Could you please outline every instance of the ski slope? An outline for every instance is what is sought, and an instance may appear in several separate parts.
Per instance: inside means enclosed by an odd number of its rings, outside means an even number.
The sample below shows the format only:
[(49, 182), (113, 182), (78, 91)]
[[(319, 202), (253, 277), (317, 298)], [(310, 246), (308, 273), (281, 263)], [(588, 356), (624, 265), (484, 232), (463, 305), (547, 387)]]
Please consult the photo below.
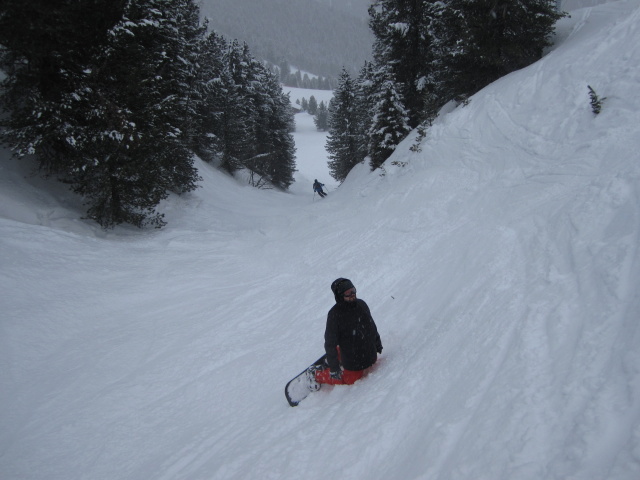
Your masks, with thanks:
[[(3, 480), (225, 480), (229, 479), (506, 480), (638, 480), (640, 470), (640, 94), (640, 3), (627, 0), (577, 10), (559, 23), (556, 47), (539, 62), (497, 81), (473, 97), (468, 105), (444, 113), (415, 150), (416, 132), (400, 145), (381, 173), (360, 164), (339, 188), (328, 177), (323, 137), (306, 114), (297, 116), (298, 179), (289, 193), (253, 189), (201, 163), (202, 188), (188, 195), (169, 199), (161, 205), (169, 225), (160, 231), (122, 227), (106, 232), (81, 218), (81, 203), (61, 186), (38, 188), (44, 181), (27, 176), (28, 166), (1, 155), (0, 168), (0, 475)], [(292, 409), (282, 394), (285, 383), (322, 353), (325, 315), (334, 302), (328, 285), (339, 276), (351, 278), (376, 319), (385, 350), (368, 376), (351, 387), (326, 387)], [(598, 117), (591, 112), (587, 84), (606, 100)], [(329, 186), (329, 196), (321, 201), (311, 195), (314, 177)]]

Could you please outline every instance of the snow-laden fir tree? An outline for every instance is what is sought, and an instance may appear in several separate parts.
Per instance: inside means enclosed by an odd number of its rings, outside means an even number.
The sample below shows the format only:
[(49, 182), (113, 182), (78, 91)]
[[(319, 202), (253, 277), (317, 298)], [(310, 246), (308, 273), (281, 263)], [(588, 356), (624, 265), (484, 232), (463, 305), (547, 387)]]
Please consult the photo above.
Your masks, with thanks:
[(413, 129), (423, 120), (424, 92), (429, 82), (434, 55), (431, 27), (432, 20), (442, 1), (410, 0), (375, 0), (369, 9), (369, 25), (375, 37), (373, 48), (374, 60), (377, 68), (390, 67), (397, 82), (396, 88), (403, 97), (409, 116), (409, 123)]
[(321, 101), (317, 109), (316, 114), (314, 117), (314, 123), (318, 131), (326, 131), (328, 128), (328, 111), (327, 107), (323, 101)]
[(291, 133), (293, 129), (293, 117), (288, 96), (284, 95), (276, 76), (260, 62), (250, 55), (248, 47), (245, 43), (241, 56), (241, 65), (234, 65), (236, 73), (242, 73), (236, 78), (243, 98), (249, 106), (247, 122), (252, 147), (248, 155), (240, 158), (242, 165), (252, 172), (252, 183), (257, 186), (274, 186), (285, 190), (293, 181), (293, 173), (295, 169), (294, 141)]
[[(223, 154), (228, 136), (227, 132), (236, 130), (235, 126), (228, 117), (229, 112), (235, 111), (240, 102), (234, 95), (233, 83), (227, 66), (226, 57), (228, 45), (225, 39), (214, 32), (210, 32), (201, 42), (199, 50), (198, 63), (199, 67), (195, 73), (197, 81), (195, 91), (192, 100), (194, 104), (193, 123), (192, 133), (189, 144), (192, 150), (202, 159), (208, 162), (213, 162), (218, 166), (223, 166)], [(230, 165), (225, 165), (227, 172)]]
[(549, 46), (554, 24), (563, 14), (556, 11), (556, 0), (375, 0), (369, 9), (371, 29), (375, 37), (373, 52), (377, 67), (390, 66), (396, 78), (398, 91), (404, 96), (412, 128), (423, 122), (432, 120), (439, 109), (451, 99), (463, 100), (498, 78), (532, 63), (540, 58), (545, 48)]
[(255, 157), (245, 160), (245, 166), (259, 177), (255, 185), (264, 186), (273, 186), (280, 189), (285, 190), (293, 183), (293, 175), (295, 171), (295, 147), (292, 132), (294, 128), (289, 96), (282, 93), (277, 77), (260, 62), (254, 60), (250, 62), (254, 81), (253, 97), (256, 117), (255, 126)]
[[(97, 103), (102, 110), (98, 120), (102, 127), (81, 137), (85, 143), (83, 165), (75, 169), (71, 178), (76, 192), (88, 199), (88, 215), (106, 227), (125, 222), (140, 226), (147, 224), (163, 226), (162, 215), (154, 211), (157, 204), (168, 196), (169, 190), (180, 193), (194, 190), (198, 177), (191, 153), (185, 143), (185, 129), (189, 127), (187, 106), (192, 86), (188, 81), (194, 67), (190, 62), (195, 55), (193, 38), (202, 32), (198, 24), (197, 9), (191, 0), (130, 0), (126, 6), (123, 19), (110, 30), (106, 47), (98, 56), (90, 77), (98, 96)], [(181, 58), (182, 62), (174, 62), (173, 58)], [(85, 155), (93, 150), (96, 155)]]
[(255, 78), (252, 69), (252, 61), (249, 51), (249, 47), (234, 40), (229, 47), (227, 57), (229, 73), (233, 83), (233, 95), (241, 100), (235, 112), (229, 112), (233, 123), (241, 129), (235, 132), (234, 142), (226, 145), (228, 151), (227, 156), (229, 160), (233, 159), (237, 163), (231, 167), (230, 171), (245, 167), (248, 160), (253, 158), (256, 154), (256, 124), (258, 114), (256, 110)]
[(356, 116), (358, 124), (357, 131), (357, 137), (359, 157), (364, 158), (369, 155), (369, 145), (370, 143), (369, 132), (375, 112), (374, 112), (377, 101), (377, 94), (381, 89), (382, 75), (378, 75), (375, 66), (370, 62), (365, 62), (356, 80)]
[(493, 81), (513, 71), (527, 66), (541, 58), (545, 48), (550, 46), (555, 24), (564, 14), (557, 11), (556, 0), (444, 0), (432, 28), (437, 41), (438, 62), (435, 67), (440, 104), (452, 99), (462, 99), (472, 95)]
[(356, 87), (348, 72), (344, 69), (340, 76), (339, 83), (329, 104), (329, 134), (327, 138), (326, 149), (330, 159), (328, 163), (331, 176), (341, 183), (355, 165), (363, 161), (361, 154), (359, 138), (359, 126), (356, 101)]
[(318, 107), (317, 101), (313, 95), (311, 95), (309, 99), (308, 106), (308, 113), (311, 115), (315, 115), (317, 111), (317, 107)]
[(59, 2), (6, 0), (0, 3), (0, 63), (6, 75), (0, 94), (4, 115), (2, 138), (18, 156), (34, 155), (44, 173), (57, 176), (85, 199), (88, 216), (107, 228), (122, 223), (162, 226), (164, 222), (155, 206), (172, 191), (180, 193), (194, 189), (199, 178), (193, 162), (192, 151), (232, 172), (261, 157), (260, 170), (276, 187), (287, 188), (292, 181), (293, 163), (292, 117), (287, 100), (260, 63), (251, 58), (246, 46), (230, 45), (213, 33), (205, 37), (206, 26), (199, 24), (199, 12), (194, 0), (93, 0), (89, 3), (64, 0)]
[[(70, 51), (51, 52), (51, 59), (57, 63), (52, 69), (56, 80), (45, 87), (34, 85), (31, 93), (21, 98), (31, 104), (27, 113), (14, 103), (7, 106), (12, 114), (7, 137), (19, 155), (33, 152), (47, 171), (57, 175), (85, 199), (88, 216), (107, 228), (120, 223), (163, 225), (162, 216), (154, 209), (169, 191), (184, 192), (194, 189), (198, 178), (190, 151), (185, 146), (190, 92), (193, 86), (189, 80), (193, 71), (194, 46), (202, 31), (198, 24), (197, 6), (190, 0), (128, 0), (121, 13), (121, 19), (100, 33), (94, 32), (91, 36), (101, 40), (90, 49), (79, 43)], [(62, 45), (75, 35), (63, 30), (58, 32), (61, 42), (50, 40), (51, 45)], [(20, 72), (10, 76), (20, 90)], [(62, 25), (66, 25), (68, 11), (61, 10)], [(82, 4), (61, 3), (73, 11)], [(39, 67), (41, 75), (46, 75), (47, 66)], [(77, 55), (88, 50), (92, 55)], [(26, 70), (36, 66), (28, 64)]]
[(375, 97), (376, 101), (373, 117), (369, 130), (369, 149), (370, 165), (372, 170), (378, 169), (392, 153), (403, 138), (409, 133), (411, 129), (408, 123), (408, 114), (403, 104), (402, 96), (396, 89), (396, 83), (393, 78), (393, 73), (389, 70), (386, 74), (379, 90)]
[[(0, 66), (6, 75), (1, 85), (0, 98), (3, 111), (1, 135), (17, 156), (34, 155), (42, 172), (48, 175), (64, 175), (76, 166), (79, 147), (75, 141), (67, 141), (69, 131), (93, 111), (88, 98), (96, 95), (89, 81), (92, 60), (101, 50), (109, 31), (122, 16), (125, 1), (97, 1), (92, 4), (72, 2), (6, 0), (0, 3)], [(80, 105), (85, 108), (74, 109)]]

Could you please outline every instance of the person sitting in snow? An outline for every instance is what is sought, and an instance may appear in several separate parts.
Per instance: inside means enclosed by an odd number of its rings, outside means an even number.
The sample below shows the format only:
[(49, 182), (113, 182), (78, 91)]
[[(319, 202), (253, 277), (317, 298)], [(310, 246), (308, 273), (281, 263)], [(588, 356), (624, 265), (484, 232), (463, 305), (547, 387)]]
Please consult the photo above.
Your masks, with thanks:
[(383, 349), (380, 336), (368, 306), (364, 301), (356, 297), (356, 289), (350, 280), (345, 278), (338, 278), (331, 285), (331, 289), (337, 302), (328, 313), (325, 334), (325, 343), (326, 359), (325, 364), (315, 371), (315, 381), (321, 384), (352, 384), (357, 380), (363, 377), (365, 371), (377, 361), (377, 354), (381, 353)]
[(325, 197), (326, 195), (325, 191), (324, 193), (322, 186), (323, 188), (324, 184), (321, 184), (316, 178), (314, 181), (313, 188), (314, 192), (316, 192), (318, 193), (320, 197)]

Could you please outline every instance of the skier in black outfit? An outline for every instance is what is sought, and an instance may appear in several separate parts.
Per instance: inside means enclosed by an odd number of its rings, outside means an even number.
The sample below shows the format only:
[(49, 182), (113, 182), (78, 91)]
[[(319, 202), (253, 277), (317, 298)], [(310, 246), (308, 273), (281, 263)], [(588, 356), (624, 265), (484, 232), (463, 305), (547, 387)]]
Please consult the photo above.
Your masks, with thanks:
[(368, 306), (363, 300), (356, 298), (356, 290), (351, 281), (345, 278), (339, 278), (332, 282), (331, 289), (337, 302), (330, 310), (328, 314), (325, 335), (326, 366), (315, 372), (315, 379), (318, 383), (333, 384), (352, 384), (363, 376), (366, 369), (372, 366), (377, 360), (377, 354), (382, 352), (382, 345), (380, 337)]
[(324, 198), (326, 195), (325, 191), (324, 193), (322, 186), (323, 188), (324, 184), (321, 184), (316, 178), (314, 181), (313, 188), (314, 192), (318, 193), (319, 196)]

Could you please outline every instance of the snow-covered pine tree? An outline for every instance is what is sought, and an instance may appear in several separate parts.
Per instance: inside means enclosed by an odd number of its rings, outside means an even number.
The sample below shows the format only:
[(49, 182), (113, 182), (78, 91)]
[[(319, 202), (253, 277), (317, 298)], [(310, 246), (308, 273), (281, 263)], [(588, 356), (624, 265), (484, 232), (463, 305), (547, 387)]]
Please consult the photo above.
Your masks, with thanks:
[(279, 64), (279, 75), (280, 75), (279, 79), (280, 83), (285, 84), (288, 82), (291, 71), (290, 65), (288, 61), (286, 59), (282, 59), (280, 63)]
[(309, 99), (308, 106), (308, 113), (311, 115), (315, 115), (317, 111), (318, 106), (316, 98), (312, 95), (311, 95)]
[(293, 173), (295, 169), (294, 142), (291, 133), (293, 129), (293, 115), (289, 107), (290, 103), (288, 96), (284, 95), (277, 79), (263, 64), (255, 59), (251, 58), (247, 49), (245, 62), (248, 66), (248, 77), (252, 82), (251, 98), (255, 116), (254, 141), (254, 156), (245, 160), (244, 164), (254, 175), (254, 185), (263, 187), (272, 186), (285, 190), (293, 181)]
[(436, 74), (441, 97), (446, 97), (445, 102), (452, 99), (468, 97), (495, 80), (513, 71), (527, 66), (540, 58), (545, 48), (551, 44), (551, 38), (556, 21), (564, 15), (556, 10), (556, 0), (446, 0), (437, 22), (434, 26), (439, 46), (439, 63)]
[[(97, 58), (91, 76), (96, 96), (93, 103), (100, 109), (99, 121), (100, 127), (88, 133), (85, 144), (89, 152), (81, 168), (76, 169), (73, 176), (74, 191), (83, 195), (88, 202), (88, 216), (107, 228), (125, 222), (140, 226), (150, 224), (158, 227), (165, 224), (155, 207), (172, 190), (179, 193), (194, 190), (198, 177), (192, 156), (185, 144), (183, 132), (190, 86), (185, 80), (192, 70), (188, 60), (193, 57), (193, 44), (186, 38), (200, 31), (197, 21), (197, 10), (191, 0), (129, 0), (122, 20), (111, 29), (106, 46)], [(174, 62), (173, 58), (182, 58), (183, 62)], [(184, 21), (185, 14), (192, 21)]]
[(155, 75), (160, 78), (159, 96), (154, 98), (156, 110), (158, 114), (158, 125), (163, 125), (167, 132), (178, 131), (178, 139), (165, 139), (164, 145), (155, 143), (154, 152), (162, 163), (163, 171), (162, 181), (168, 189), (176, 193), (182, 193), (194, 190), (197, 186), (197, 181), (201, 180), (194, 165), (193, 154), (189, 146), (195, 115), (193, 98), (196, 92), (199, 49), (207, 28), (200, 24), (199, 18), (200, 14), (197, 0), (156, 0), (157, 4), (154, 8), (163, 8), (163, 19), (167, 20), (159, 25), (163, 46), (157, 50), (161, 62)]
[(254, 186), (263, 187), (274, 186), (285, 190), (292, 183), (295, 170), (295, 147), (291, 133), (294, 129), (289, 97), (283, 94), (278, 77), (259, 61), (252, 57), (246, 43), (242, 46), (234, 41), (228, 51), (228, 62), (233, 91), (230, 98), (235, 98), (236, 109), (225, 109), (224, 117), (226, 126), (224, 136), (223, 167), (231, 172), (240, 168), (246, 168), (250, 174), (250, 181)]
[(327, 107), (323, 101), (321, 101), (317, 109), (316, 114), (314, 118), (314, 122), (317, 130), (322, 131), (326, 131), (328, 128), (328, 111)]
[(294, 174), (296, 170), (295, 157), (295, 144), (292, 134), (295, 128), (289, 95), (282, 92), (282, 88), (276, 76), (265, 70), (264, 83), (267, 95), (268, 106), (266, 110), (268, 135), (266, 136), (264, 145), (259, 145), (259, 149), (269, 153), (266, 165), (266, 173), (272, 185), (281, 190), (286, 190), (294, 181)]
[(341, 183), (356, 164), (363, 161), (358, 143), (358, 124), (355, 85), (348, 72), (344, 68), (339, 78), (339, 83), (329, 104), (329, 134), (327, 138), (326, 149), (330, 159), (328, 163), (331, 176)]
[(432, 47), (433, 40), (431, 30), (432, 19), (441, 2), (436, 0), (375, 0), (369, 9), (369, 25), (375, 37), (373, 48), (374, 60), (377, 68), (390, 66), (396, 79), (396, 88), (403, 97), (409, 114), (409, 123), (413, 129), (423, 121), (424, 91), (430, 79), (434, 51)]
[(376, 95), (376, 102), (371, 125), (369, 129), (369, 149), (370, 165), (372, 170), (378, 169), (392, 153), (403, 138), (412, 130), (408, 124), (408, 115), (403, 103), (401, 95), (396, 89), (396, 83), (393, 79), (393, 75), (389, 68), (384, 78), (380, 90)]
[(177, 105), (176, 114), (183, 117), (179, 119), (183, 142), (187, 148), (190, 148), (198, 127), (198, 121), (196, 109), (200, 96), (200, 85), (204, 80), (199, 74), (201, 67), (200, 62), (203, 44), (207, 31), (207, 23), (200, 24), (200, 12), (195, 0), (164, 0), (170, 5), (169, 9), (173, 11), (172, 27), (176, 35), (167, 37), (167, 42), (165, 53), (166, 63), (162, 68), (162, 76), (166, 79), (167, 87), (173, 89), (177, 92), (184, 92), (182, 99)]
[(376, 96), (380, 88), (382, 81), (381, 76), (376, 74), (376, 69), (372, 62), (365, 62), (356, 81), (356, 108), (358, 125), (357, 132), (357, 137), (359, 157), (364, 158), (369, 155), (369, 132), (374, 114), (374, 109), (377, 101)]
[(306, 89), (310, 89), (311, 87), (311, 81), (307, 73), (305, 73), (302, 79), (302, 87)]
[[(185, 146), (184, 137), (191, 84), (187, 81), (192, 70), (193, 47), (200, 32), (197, 8), (192, 0), (127, 0), (119, 17), (108, 24), (98, 16), (94, 27), (103, 29), (85, 34), (97, 42), (82, 44), (82, 36), (74, 37), (73, 27), (84, 24), (77, 12), (92, 6), (112, 19), (109, 7), (114, 5), (97, 1), (92, 5), (75, 2), (63, 2), (58, 14), (68, 28), (60, 31), (60, 42), (49, 40), (50, 46), (66, 46), (61, 50), (49, 52), (54, 65), (42, 68), (45, 87), (34, 87), (36, 103), (30, 106), (32, 116), (23, 116), (21, 130), (17, 131), (15, 122), (9, 130), (19, 154), (35, 153), (48, 170), (70, 185), (73, 191), (82, 195), (88, 208), (87, 215), (106, 228), (121, 223), (162, 226), (164, 222), (154, 208), (171, 190), (183, 192), (195, 189), (198, 178), (191, 154)], [(87, 18), (94, 18), (96, 14), (88, 9)], [(70, 18), (77, 22), (69, 26)]]
[(90, 217), (106, 228), (122, 223), (162, 226), (165, 222), (155, 208), (170, 190), (180, 193), (194, 189), (199, 178), (192, 159), (192, 150), (232, 172), (257, 154), (260, 141), (273, 157), (264, 169), (277, 187), (287, 188), (293, 179), (292, 117), (281, 89), (274, 89), (273, 78), (254, 71), (246, 46), (230, 45), (213, 33), (205, 39), (205, 26), (199, 24), (199, 12), (194, 0), (93, 0), (85, 2), (60, 2), (5, 0), (0, 5), (0, 60), (7, 75), (3, 85), (1, 103), (7, 113), (3, 138), (19, 156), (34, 154), (44, 172), (55, 175), (84, 197)]
[(601, 112), (603, 103), (606, 98), (600, 98), (592, 87), (588, 84), (588, 88), (591, 106), (593, 114), (597, 115)]
[(244, 167), (249, 160), (254, 158), (257, 153), (256, 148), (256, 125), (258, 113), (256, 108), (255, 99), (256, 95), (254, 90), (256, 86), (251, 69), (251, 58), (247, 44), (240, 45), (235, 39), (229, 47), (227, 55), (228, 69), (232, 84), (229, 107), (225, 112), (225, 120), (233, 127), (226, 130), (223, 158), (223, 167), (230, 173)]
[(0, 136), (19, 158), (33, 154), (39, 163), (40, 171), (48, 175), (64, 176), (81, 162), (81, 148), (69, 134), (87, 113), (80, 106), (92, 110), (87, 99), (92, 92), (88, 84), (88, 66), (103, 46), (109, 29), (121, 18), (125, 1), (96, 0), (92, 2), (64, 2), (5, 0), (0, 3), (0, 60), (5, 77), (1, 85), (0, 106), (4, 112)]
[(208, 162), (215, 162), (218, 167), (222, 165), (227, 129), (237, 128), (229, 120), (226, 115), (227, 111), (232, 111), (236, 108), (228, 106), (239, 102), (233, 96), (233, 83), (229, 74), (226, 58), (228, 45), (225, 39), (214, 32), (210, 32), (202, 41), (199, 50), (198, 63), (199, 67), (196, 72), (196, 86), (193, 98), (193, 124), (190, 147), (202, 159)]

